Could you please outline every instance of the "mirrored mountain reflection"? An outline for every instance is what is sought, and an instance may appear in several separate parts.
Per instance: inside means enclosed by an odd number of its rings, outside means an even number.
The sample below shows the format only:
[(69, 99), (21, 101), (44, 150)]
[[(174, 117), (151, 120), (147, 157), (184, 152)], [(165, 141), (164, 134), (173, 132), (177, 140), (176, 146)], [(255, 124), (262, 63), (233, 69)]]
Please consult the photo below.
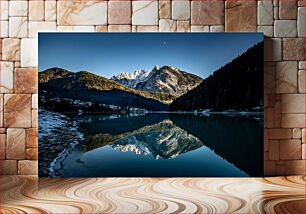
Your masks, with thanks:
[(98, 114), (66, 115), (74, 123), (78, 124), (78, 130), (84, 134), (84, 142), (67, 150), (64, 156), (60, 157), (54, 162), (52, 170), (55, 176), (68, 177), (113, 176), (134, 177), (132, 176), (165, 177), (172, 176), (176, 177), (185, 176), (256, 176), (261, 174), (260, 167), (255, 165), (260, 162), (256, 154), (263, 135), (260, 121), (246, 117), (231, 117), (222, 115), (208, 116), (188, 113), (182, 114), (152, 113), (143, 115), (104, 115)]
[[(203, 146), (202, 142), (198, 139), (184, 130), (175, 125), (171, 120), (167, 119), (153, 125), (149, 125), (129, 133), (120, 134), (119, 136), (113, 136), (114, 142), (109, 145), (114, 149), (124, 152), (130, 151), (140, 155), (152, 155), (156, 159), (169, 159), (174, 158), (184, 153), (194, 150)], [(102, 142), (107, 142), (104, 140), (110, 136), (107, 134), (97, 134), (91, 138), (98, 139)]]

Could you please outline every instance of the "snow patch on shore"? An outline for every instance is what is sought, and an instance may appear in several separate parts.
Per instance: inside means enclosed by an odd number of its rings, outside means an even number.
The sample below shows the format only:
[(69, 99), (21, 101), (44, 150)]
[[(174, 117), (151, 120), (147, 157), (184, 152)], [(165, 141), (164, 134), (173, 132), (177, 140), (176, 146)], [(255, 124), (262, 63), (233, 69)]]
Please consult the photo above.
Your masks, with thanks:
[(39, 159), (40, 175), (52, 177), (56, 177), (60, 176), (59, 171), (61, 168), (60, 160), (61, 161), (66, 158), (70, 150), (83, 141), (84, 137), (83, 133), (78, 131), (78, 123), (75, 121), (73, 121), (68, 117), (60, 113), (47, 111), (43, 109), (39, 109), (39, 131), (38, 135), (39, 143)]

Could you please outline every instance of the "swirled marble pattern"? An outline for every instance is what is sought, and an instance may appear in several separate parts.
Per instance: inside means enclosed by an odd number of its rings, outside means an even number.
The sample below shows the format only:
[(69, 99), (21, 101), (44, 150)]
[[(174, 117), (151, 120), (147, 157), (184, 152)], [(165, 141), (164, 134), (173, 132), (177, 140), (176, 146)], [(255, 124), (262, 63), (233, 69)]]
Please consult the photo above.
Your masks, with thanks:
[(5, 176), (0, 178), (1, 190), (1, 206), (0, 213), (270, 213), (279, 213), (284, 214), (288, 213), (299, 214), (305, 213), (305, 181), (306, 177), (299, 176), (264, 178), (97, 178), (75, 179), (60, 179), (40, 178), (28, 176)]

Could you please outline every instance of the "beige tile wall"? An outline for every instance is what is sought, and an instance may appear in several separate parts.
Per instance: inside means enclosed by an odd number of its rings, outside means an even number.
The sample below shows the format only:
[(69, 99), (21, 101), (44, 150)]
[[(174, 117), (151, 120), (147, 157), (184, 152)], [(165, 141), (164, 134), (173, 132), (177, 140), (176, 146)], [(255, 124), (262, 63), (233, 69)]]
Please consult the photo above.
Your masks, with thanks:
[(267, 36), (265, 43), (265, 130), (264, 144), (265, 170), (266, 175), (305, 174), (305, 149), (306, 139), (305, 116), (306, 112), (305, 103), (305, 45), (304, 41), (305, 33), (304, 29), (305, 21), (305, 2), (293, 0), (223, 0), (162, 0), (158, 1), (146, 0), (111, 0), (107, 1), (97, 0), (48, 0), (44, 1), (34, 0), (1, 0), (0, 45), (0, 56), (1, 60), (0, 73), (0, 174), (37, 174), (37, 78), (37, 32), (61, 32), (70, 31), (93, 32), (187, 32), (257, 31), (262, 32)]

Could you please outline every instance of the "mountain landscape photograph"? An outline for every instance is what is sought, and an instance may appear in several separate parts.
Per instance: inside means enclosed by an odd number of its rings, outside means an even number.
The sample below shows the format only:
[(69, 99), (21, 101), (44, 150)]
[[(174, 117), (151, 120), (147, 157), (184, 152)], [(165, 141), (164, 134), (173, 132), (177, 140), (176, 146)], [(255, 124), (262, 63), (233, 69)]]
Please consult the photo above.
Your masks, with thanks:
[(263, 176), (263, 171), (263, 57), (264, 37), (262, 33), (39, 33), (39, 131), (39, 177), (46, 177), (224, 177), (236, 177)]

